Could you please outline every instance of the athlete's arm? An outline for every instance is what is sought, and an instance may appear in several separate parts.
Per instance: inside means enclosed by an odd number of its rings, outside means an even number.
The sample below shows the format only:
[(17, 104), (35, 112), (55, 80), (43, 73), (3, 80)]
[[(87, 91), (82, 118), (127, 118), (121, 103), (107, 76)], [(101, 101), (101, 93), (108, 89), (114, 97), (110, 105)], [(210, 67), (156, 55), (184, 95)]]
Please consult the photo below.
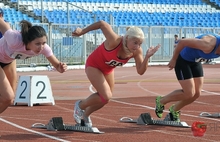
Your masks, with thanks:
[(143, 52), (142, 48), (139, 48), (134, 54), (134, 58), (137, 72), (139, 75), (143, 75), (146, 70), (147, 70), (149, 57), (146, 56), (143, 60)]
[(4, 34), (7, 30), (11, 29), (9, 24), (5, 22), (3, 18), (0, 18), (0, 30), (3, 35), (4, 35)]
[(121, 40), (120, 36), (115, 33), (112, 28), (111, 25), (110, 25), (106, 22), (102, 20), (92, 24), (85, 28), (84, 29), (78, 28), (73, 32), (72, 31), (72, 36), (80, 36), (89, 32), (90, 31), (96, 30), (99, 29), (102, 31), (106, 39), (105, 43), (105, 47), (108, 49), (110, 49), (114, 48), (119, 44)]
[(201, 39), (193, 38), (183, 39), (179, 40), (179, 41), (176, 48), (174, 49), (174, 53), (172, 59), (175, 59), (176, 60), (179, 55), (179, 54), (183, 48), (187, 46), (188, 47), (197, 49), (201, 50), (205, 53), (210, 53), (214, 48), (216, 44), (216, 37), (210, 35), (206, 35), (208, 36), (205, 36)]
[(52, 64), (53, 68), (54, 66), (58, 72), (62, 73), (66, 71), (67, 69), (67, 65), (66, 64), (61, 62), (53, 55), (49, 57), (47, 57), (48, 61)]
[(134, 54), (134, 58), (136, 66), (137, 73), (141, 75), (143, 75), (147, 69), (148, 65), (149, 58), (160, 48), (160, 45), (159, 44), (155, 47), (152, 46), (147, 50), (145, 58), (143, 60), (143, 51), (141, 47), (137, 50), (136, 51)]

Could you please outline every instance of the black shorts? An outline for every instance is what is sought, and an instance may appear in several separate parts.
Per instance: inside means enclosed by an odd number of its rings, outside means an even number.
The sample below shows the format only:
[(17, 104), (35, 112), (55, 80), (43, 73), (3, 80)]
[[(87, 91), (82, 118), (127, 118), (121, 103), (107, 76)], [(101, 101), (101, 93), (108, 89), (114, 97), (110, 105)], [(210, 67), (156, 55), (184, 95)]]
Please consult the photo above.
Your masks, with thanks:
[(3, 68), (8, 65), (12, 63), (1, 63), (0, 61), (0, 66)]
[(184, 60), (181, 56), (180, 54), (176, 62), (175, 69), (176, 76), (178, 80), (184, 80), (192, 78), (201, 77), (203, 77), (203, 68), (201, 62), (191, 62)]

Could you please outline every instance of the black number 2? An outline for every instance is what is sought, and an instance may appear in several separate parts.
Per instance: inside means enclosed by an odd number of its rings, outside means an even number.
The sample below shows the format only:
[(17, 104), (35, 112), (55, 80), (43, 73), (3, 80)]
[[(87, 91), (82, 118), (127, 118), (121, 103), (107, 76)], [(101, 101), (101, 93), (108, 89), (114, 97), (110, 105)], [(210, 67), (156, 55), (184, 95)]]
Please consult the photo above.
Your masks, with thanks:
[(22, 96), (25, 91), (27, 88), (27, 82), (26, 81), (22, 81), (21, 85), (22, 87), (24, 82), (25, 86), (23, 91), (22, 91), (19, 97), (19, 98), (24, 99), (27, 97), (23, 96)]
[[(42, 97), (44, 96), (41, 96), (41, 95), (45, 89), (45, 83), (42, 81), (38, 81), (36, 84), (37, 87), (39, 84), (43, 84), (43, 88), (42, 89), (37, 96), (37, 99), (46, 99), (46, 96)], [(27, 88), (27, 82), (26, 81), (22, 81), (21, 86), (23, 86), (23, 83), (25, 85), (24, 88), (19, 97), (21, 99), (25, 99), (26, 97), (27, 96), (22, 96)]]
[(45, 89), (45, 83), (42, 81), (38, 81), (36, 84), (37, 87), (39, 83), (42, 83), (43, 84), (43, 88), (42, 89), (39, 93), (37, 97), (37, 99), (46, 99), (46, 96), (42, 97), (43, 96), (40, 96)]

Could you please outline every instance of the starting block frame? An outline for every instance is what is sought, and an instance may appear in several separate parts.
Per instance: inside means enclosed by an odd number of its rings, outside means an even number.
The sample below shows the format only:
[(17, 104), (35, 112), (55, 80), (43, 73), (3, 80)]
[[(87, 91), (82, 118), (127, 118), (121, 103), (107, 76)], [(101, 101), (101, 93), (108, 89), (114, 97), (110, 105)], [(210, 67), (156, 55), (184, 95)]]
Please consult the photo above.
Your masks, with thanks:
[(179, 127), (188, 128), (192, 127), (190, 126), (185, 122), (168, 121), (160, 120), (155, 120), (151, 117), (150, 113), (142, 113), (139, 117), (138, 119), (134, 119), (127, 117), (122, 117), (120, 120), (120, 122), (131, 123), (137, 123), (139, 125), (158, 125), (168, 126)]
[(98, 128), (94, 127), (87, 127), (84, 125), (84, 121), (82, 119), (81, 124), (72, 125), (66, 124), (63, 123), (63, 121), (62, 117), (52, 117), (54, 118), (50, 119), (48, 124), (36, 123), (32, 125), (32, 128), (41, 128), (46, 129), (52, 131), (71, 131), (84, 132), (88, 133), (103, 134), (104, 132), (99, 131)]
[(220, 113), (212, 113), (212, 114), (207, 112), (203, 112), (199, 114), (201, 115), (199, 116), (204, 117), (216, 118), (220, 118)]

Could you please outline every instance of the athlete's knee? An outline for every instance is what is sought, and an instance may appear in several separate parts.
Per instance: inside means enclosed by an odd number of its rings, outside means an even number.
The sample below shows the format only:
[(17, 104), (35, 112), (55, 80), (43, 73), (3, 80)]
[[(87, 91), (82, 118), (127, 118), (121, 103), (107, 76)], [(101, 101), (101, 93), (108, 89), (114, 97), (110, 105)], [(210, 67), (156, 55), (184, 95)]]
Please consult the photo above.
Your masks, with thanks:
[(112, 94), (107, 95), (103, 95), (99, 93), (98, 94), (103, 104), (107, 104), (110, 100), (112, 96)]
[(195, 100), (200, 97), (201, 93), (201, 91), (199, 91), (195, 93), (193, 97)]
[(11, 103), (12, 101), (13, 103), (14, 97), (14, 93), (10, 93), (6, 92), (5, 94), (1, 94), (0, 97), (1, 95), (0, 100), (1, 103), (10, 105)]
[(190, 99), (194, 97), (196, 93), (195, 92), (194, 90), (183, 90), (183, 91), (185, 98), (186, 99)]

